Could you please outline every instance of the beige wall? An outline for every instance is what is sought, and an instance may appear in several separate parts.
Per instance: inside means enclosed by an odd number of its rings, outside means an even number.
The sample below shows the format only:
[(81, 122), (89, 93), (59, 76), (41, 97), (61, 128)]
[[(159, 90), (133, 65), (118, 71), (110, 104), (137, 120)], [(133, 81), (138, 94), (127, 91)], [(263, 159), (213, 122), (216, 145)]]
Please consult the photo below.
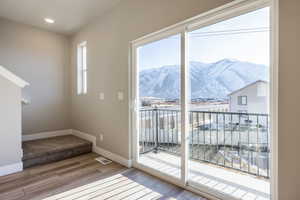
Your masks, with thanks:
[[(104, 142), (96, 141), (100, 147), (129, 159), (129, 134), (128, 130), (129, 120), (128, 97), (128, 54), (129, 42), (144, 35), (181, 21), (228, 2), (229, 0), (151, 0), (127, 0), (122, 2), (115, 9), (86, 27), (73, 37), (72, 42), (72, 61), (71, 65), (72, 75), (72, 99), (71, 103), (72, 117), (72, 127), (81, 131), (95, 135), (99, 138), (100, 133), (104, 134)], [(76, 44), (86, 39), (88, 43), (88, 94), (85, 96), (76, 96)], [(117, 100), (117, 91), (124, 91), (125, 100), (121, 102)], [(99, 101), (98, 97), (99, 92), (105, 92), (105, 101)]]
[(69, 62), (69, 40), (63, 36), (16, 23), (6, 20), (0, 18), (0, 64), (18, 76), (19, 76), (31, 84), (24, 89), (24, 95), (31, 100), (31, 104), (23, 107), (22, 111), (23, 129), (23, 133), (28, 134), (46, 131), (50, 131), (70, 128), (69, 102), (69, 74), (68, 70)]
[(3, 166), (17, 163), (21, 162), (22, 153), (21, 140), (21, 104), (20, 100), (21, 96), (21, 89), (13, 83), (8, 80), (4, 78), (0, 75), (0, 89), (1, 93), (0, 104), (0, 113), (1, 111), (0, 120), (1, 124), (0, 125), (0, 167)]
[(300, 17), (300, 0), (280, 0), (279, 3), (279, 60), (279, 137), (279, 200), (300, 200), (300, 153), (299, 144), (300, 138), (299, 123), (300, 109), (299, 104), (300, 100), (299, 83), (300, 67), (299, 69), (300, 51), (300, 27), (299, 23)]

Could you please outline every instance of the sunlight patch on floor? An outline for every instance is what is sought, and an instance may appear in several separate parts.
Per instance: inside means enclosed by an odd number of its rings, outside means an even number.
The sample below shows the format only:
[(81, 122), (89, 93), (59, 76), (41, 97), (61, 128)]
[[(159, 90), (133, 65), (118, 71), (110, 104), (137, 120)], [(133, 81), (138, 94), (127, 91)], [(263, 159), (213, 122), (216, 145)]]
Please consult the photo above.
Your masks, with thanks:
[(129, 200), (133, 200), (137, 199), (144, 200), (157, 199), (163, 196), (162, 195), (134, 181), (120, 174), (101, 180), (73, 189), (67, 191), (62, 193), (45, 198), (42, 200), (68, 200), (75, 199), (79, 200), (90, 199), (98, 199), (96, 200), (105, 199), (111, 199), (116, 200), (120, 199)]

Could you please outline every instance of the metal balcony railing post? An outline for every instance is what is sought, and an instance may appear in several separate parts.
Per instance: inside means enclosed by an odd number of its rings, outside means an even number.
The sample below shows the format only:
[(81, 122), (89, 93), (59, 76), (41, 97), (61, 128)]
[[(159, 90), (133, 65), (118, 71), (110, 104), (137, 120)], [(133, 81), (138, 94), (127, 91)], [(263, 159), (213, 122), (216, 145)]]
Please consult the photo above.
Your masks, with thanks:
[(155, 144), (154, 153), (158, 153), (158, 149), (159, 145), (158, 141), (159, 131), (159, 115), (157, 107), (154, 109), (155, 115), (155, 131), (156, 135), (155, 140)]

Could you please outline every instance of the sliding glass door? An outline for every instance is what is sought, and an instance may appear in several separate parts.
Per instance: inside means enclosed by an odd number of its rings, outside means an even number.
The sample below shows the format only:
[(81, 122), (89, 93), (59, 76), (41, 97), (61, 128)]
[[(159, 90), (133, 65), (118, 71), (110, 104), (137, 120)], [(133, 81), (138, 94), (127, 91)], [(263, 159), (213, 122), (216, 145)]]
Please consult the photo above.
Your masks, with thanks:
[(142, 165), (158, 171), (163, 174), (179, 179), (181, 176), (181, 121), (181, 91), (180, 87), (181, 83), (181, 39), (180, 35), (176, 34), (138, 47), (137, 50), (138, 69), (137, 73), (138, 79), (138, 106), (137, 104), (139, 126), (138, 129), (138, 154), (139, 158), (138, 163)]
[(269, 8), (266, 7), (207, 26), (188, 32), (189, 49), (188, 53), (189, 61), (189, 90), (190, 94), (189, 105), (189, 169), (188, 173), (190, 184), (215, 190), (238, 199), (270, 199), (270, 141), (269, 118), (269, 83), (270, 41)]
[(271, 148), (270, 87), (270, 8), (260, 4), (248, 5), (244, 3), (242, 9), (238, 7), (225, 9), (221, 14), (209, 18), (201, 17), (134, 41), (132, 45), (133, 75), (133, 86), (132, 99), (134, 103), (133, 116), (133, 140), (134, 166), (179, 184), (206, 192), (224, 199), (270, 199), (271, 157)]

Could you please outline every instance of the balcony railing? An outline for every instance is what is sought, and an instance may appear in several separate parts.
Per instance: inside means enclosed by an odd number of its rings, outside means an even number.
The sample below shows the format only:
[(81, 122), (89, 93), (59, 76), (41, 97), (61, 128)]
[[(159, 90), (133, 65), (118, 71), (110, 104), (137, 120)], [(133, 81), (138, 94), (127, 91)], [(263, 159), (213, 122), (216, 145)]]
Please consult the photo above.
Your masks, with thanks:
[[(269, 116), (266, 114), (257, 114), (243, 113), (221, 112), (195, 111), (189, 111), (189, 153), (190, 159), (240, 171), (260, 177), (269, 178), (270, 174), (270, 167)], [(163, 109), (142, 109), (140, 112), (140, 133), (139, 137), (140, 147), (140, 154), (163, 151), (177, 155), (181, 155), (181, 115), (179, 110)]]

